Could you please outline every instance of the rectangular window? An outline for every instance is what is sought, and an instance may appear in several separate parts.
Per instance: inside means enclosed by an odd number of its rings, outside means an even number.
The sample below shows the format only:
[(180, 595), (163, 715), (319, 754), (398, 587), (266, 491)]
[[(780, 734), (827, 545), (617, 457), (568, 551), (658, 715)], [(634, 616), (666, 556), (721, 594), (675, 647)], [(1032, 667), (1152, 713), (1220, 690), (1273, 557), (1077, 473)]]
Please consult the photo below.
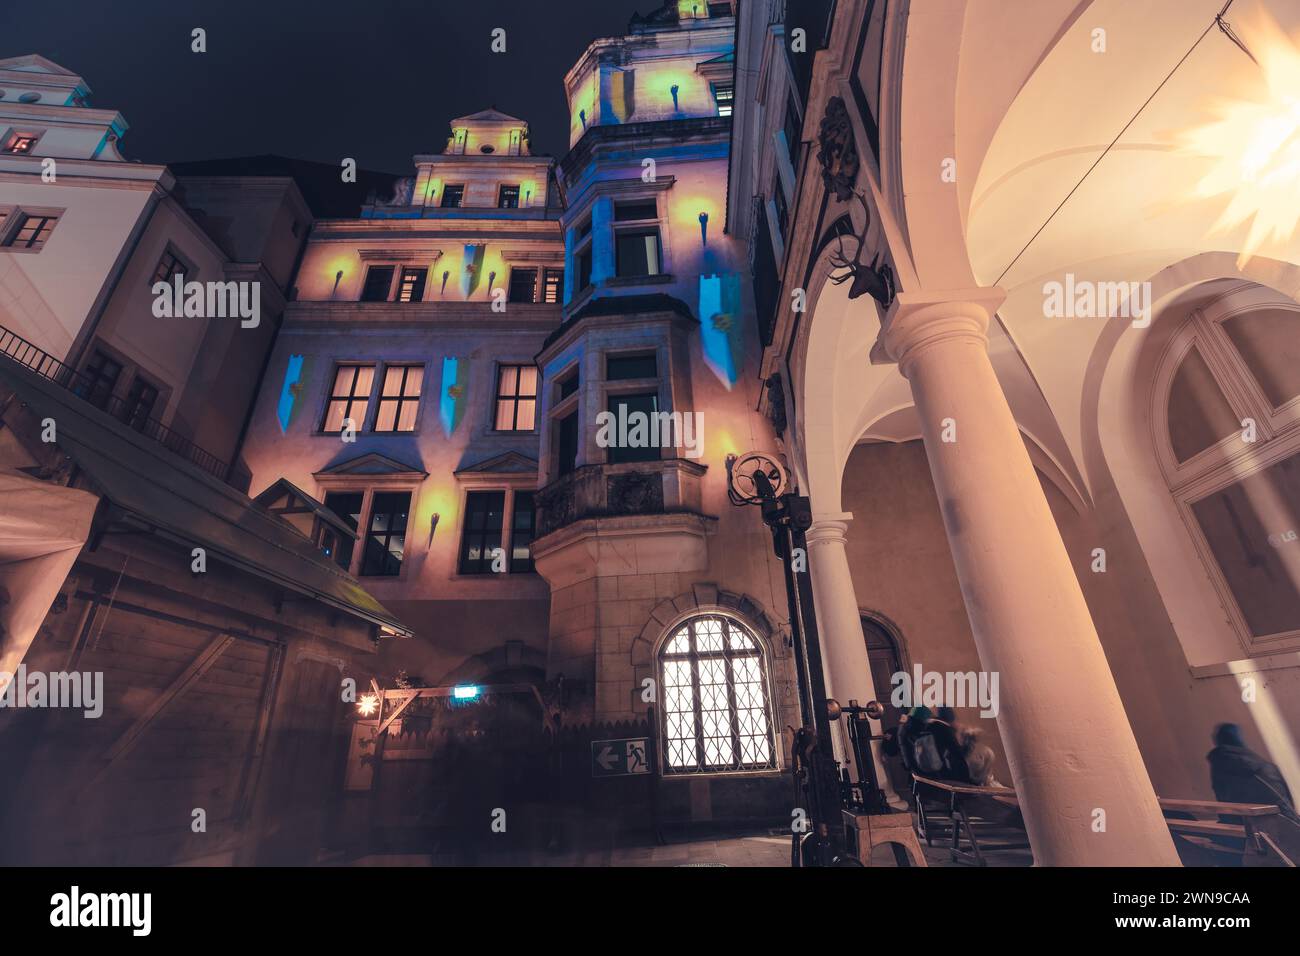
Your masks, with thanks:
[(398, 291), (398, 301), (405, 303), (422, 301), (428, 272), (427, 268), (412, 268), (404, 267), (401, 272)]
[(638, 355), (608, 355), (606, 361), (606, 379), (611, 381), (618, 380), (657, 378), (657, 359), (654, 353)]
[(361, 295), (361, 302), (384, 302), (388, 300), (389, 292), (391, 288), (395, 267), (391, 266), (372, 266), (368, 268)]
[(531, 549), (535, 525), (535, 512), (534, 497), (531, 492), (516, 492), (514, 496), (511, 532), (511, 551), (509, 569), (511, 573), (534, 571)]
[(404, 553), (405, 534), (411, 496), (409, 492), (377, 492), (373, 496), (369, 523), (360, 573), (364, 576), (399, 576)]
[(159, 393), (158, 389), (137, 373), (130, 386), (125, 403), (121, 410), (120, 417), (124, 423), (137, 430), (143, 431), (156, 403)]
[(517, 185), (503, 185), (499, 187), (497, 208), (519, 208), (520, 187)]
[(728, 2), (708, 2), (708, 11), (710, 18), (717, 18), (728, 17), (732, 15), (731, 4)]
[(576, 410), (567, 416), (560, 420), (558, 428), (557, 451), (557, 474), (561, 476), (566, 475), (575, 471), (579, 445), (578, 414)]
[[(359, 530), (364, 497), (361, 492), (327, 492), (324, 501), (325, 506), (341, 519), (354, 531)], [(350, 568), (355, 544), (355, 540), (344, 536), (338, 536), (333, 547), (326, 550), (326, 554), (333, 559), (338, 566), (345, 570)]]
[[(544, 275), (543, 302), (550, 304), (556, 304), (562, 301), (564, 286), (564, 269), (545, 268)], [(0, 218), (0, 229), (4, 221)]]
[(538, 377), (537, 368), (531, 365), (503, 365), (499, 368), (496, 400), (495, 431), (530, 431), (534, 429)]
[(802, 126), (797, 109), (793, 100), (788, 100), (786, 107), (783, 129), (792, 166), (797, 174), (798, 168), (798, 156), (800, 144)]
[(30, 154), (36, 143), (38, 138), (35, 134), (15, 133), (8, 138), (3, 151), (10, 154), (23, 155)]
[(575, 230), (575, 242), (580, 241), (590, 235), (592, 230), (592, 222), (589, 216)]
[(183, 275), (185, 271), (185, 264), (171, 252), (167, 251), (162, 256), (150, 280), (150, 285), (159, 282), (165, 282), (170, 283), (173, 277), (179, 273)]
[(581, 291), (589, 287), (592, 283), (592, 248), (590, 242), (575, 255), (577, 274), (577, 289)]
[(464, 527), (459, 567), (460, 574), (491, 573), (494, 552), (502, 547), (505, 493), (501, 491), (487, 492), (470, 492), (467, 496)]
[(616, 274), (621, 277), (634, 277), (659, 275), (661, 271), (659, 229), (655, 228), (616, 231)]
[(713, 84), (712, 89), (717, 109), (717, 116), (728, 117), (732, 115), (734, 103), (734, 86), (730, 83), (724, 84)]
[(789, 218), (787, 205), (783, 187), (778, 176), (773, 182), (772, 191), (772, 196), (776, 213), (777, 223), (783, 243), (788, 240), (788, 222)]
[(614, 221), (618, 222), (652, 220), (658, 220), (658, 207), (654, 199), (615, 203)]
[(385, 368), (384, 378), (374, 428), (374, 432), (413, 432), (415, 428), (424, 370), (424, 365), (390, 365)]
[(102, 409), (106, 407), (110, 400), (116, 387), (117, 381), (122, 371), (122, 365), (96, 349), (83, 371), (84, 378), (78, 391), (81, 397), (97, 407)]
[(10, 236), (3, 241), (5, 247), (26, 249), (36, 251), (40, 250), (48, 239), (59, 219), (58, 214), (33, 214), (19, 213), (17, 225)]
[(342, 433), (346, 421), (351, 421), (354, 431), (360, 431), (364, 424), (375, 371), (374, 365), (349, 365), (338, 366), (321, 431), (328, 433)]
[(576, 366), (570, 375), (559, 382), (559, 401), (562, 401), (577, 391), (579, 384), (579, 374)]
[(538, 273), (538, 269), (534, 267), (515, 267), (511, 269), (508, 294), (508, 302), (515, 302), (530, 303), (535, 301)]
[(444, 186), (440, 204), (441, 208), (460, 208), (463, 203), (465, 186), (458, 184), (453, 185), (449, 184)]
[[(658, 398), (656, 393), (643, 393), (645, 394), (609, 395), (608, 410), (614, 416), (615, 428), (621, 433), (621, 422), (628, 422), (627, 432), (629, 437), (633, 434), (635, 420), (633, 416), (642, 415), (647, 416), (645, 428), (642, 433), (649, 437), (649, 417), (657, 414), (657, 402)], [(660, 459), (659, 447), (648, 445), (641, 447), (620, 444), (616, 442), (607, 448), (607, 463), (618, 464), (634, 462), (656, 461)]]

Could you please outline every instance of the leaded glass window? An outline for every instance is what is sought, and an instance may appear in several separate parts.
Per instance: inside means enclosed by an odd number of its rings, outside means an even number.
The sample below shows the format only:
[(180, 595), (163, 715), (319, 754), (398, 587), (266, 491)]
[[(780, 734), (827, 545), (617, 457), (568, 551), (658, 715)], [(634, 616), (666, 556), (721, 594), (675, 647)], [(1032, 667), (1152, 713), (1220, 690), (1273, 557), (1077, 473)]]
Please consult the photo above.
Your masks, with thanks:
[(736, 620), (718, 615), (703, 615), (681, 624), (665, 641), (660, 652), (663, 699), (664, 772), (673, 773), (740, 771), (770, 768), (775, 765), (766, 668), (763, 649), (757, 638)]

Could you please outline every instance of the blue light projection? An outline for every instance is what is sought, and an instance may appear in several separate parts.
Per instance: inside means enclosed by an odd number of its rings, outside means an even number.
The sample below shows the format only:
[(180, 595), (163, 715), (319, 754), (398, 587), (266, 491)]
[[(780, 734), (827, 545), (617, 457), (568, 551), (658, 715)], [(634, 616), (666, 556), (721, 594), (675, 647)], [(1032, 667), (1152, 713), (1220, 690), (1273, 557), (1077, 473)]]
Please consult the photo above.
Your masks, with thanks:
[(741, 313), (741, 275), (733, 273), (701, 275), (699, 282), (699, 307), (702, 347), (706, 364), (716, 377), (729, 389), (736, 383), (743, 360), (743, 331), (740, 321)]
[(277, 406), (277, 417), (282, 433), (286, 433), (300, 405), (300, 400), (305, 384), (305, 355), (290, 355)]
[(463, 418), (468, 398), (468, 362), (455, 357), (443, 357), (442, 386), (440, 398), (440, 416), (446, 436), (450, 437)]

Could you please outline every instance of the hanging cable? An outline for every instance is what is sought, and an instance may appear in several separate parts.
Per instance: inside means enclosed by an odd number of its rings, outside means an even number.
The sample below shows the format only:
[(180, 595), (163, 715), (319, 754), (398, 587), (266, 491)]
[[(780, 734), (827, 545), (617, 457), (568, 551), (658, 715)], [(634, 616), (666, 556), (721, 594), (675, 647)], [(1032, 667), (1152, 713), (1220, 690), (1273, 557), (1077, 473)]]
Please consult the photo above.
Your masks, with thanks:
[(1074, 186), (1025, 244), (993, 283), (997, 287), (1003, 279), (1091, 174), (1178, 70), (1210, 32), (1217, 26), (1254, 61), (1253, 55), (1237, 37), (1223, 18), (1235, 0), (1229, 0), (1222, 9), (1129, 120), (1120, 130)]

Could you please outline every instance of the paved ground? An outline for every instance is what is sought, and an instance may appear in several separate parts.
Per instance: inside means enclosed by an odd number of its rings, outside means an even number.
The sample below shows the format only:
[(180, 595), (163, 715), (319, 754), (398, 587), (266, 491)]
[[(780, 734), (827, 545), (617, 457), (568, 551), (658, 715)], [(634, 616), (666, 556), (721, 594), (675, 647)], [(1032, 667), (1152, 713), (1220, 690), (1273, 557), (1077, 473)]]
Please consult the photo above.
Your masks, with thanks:
[[(665, 845), (628, 846), (582, 852), (536, 854), (480, 853), (475, 863), (486, 866), (593, 867), (671, 867), (678, 866), (789, 867), (790, 841), (788, 836), (756, 834), (752, 835), (672, 841)], [(353, 862), (354, 866), (455, 866), (467, 863), (451, 853), (372, 856)], [(987, 853), (989, 866), (1029, 866), (1032, 860), (1027, 850)], [(937, 841), (934, 847), (922, 846), (929, 866), (947, 867), (967, 865), (953, 862), (947, 849)], [(896, 865), (889, 848), (878, 848), (872, 865), (890, 867)]]

